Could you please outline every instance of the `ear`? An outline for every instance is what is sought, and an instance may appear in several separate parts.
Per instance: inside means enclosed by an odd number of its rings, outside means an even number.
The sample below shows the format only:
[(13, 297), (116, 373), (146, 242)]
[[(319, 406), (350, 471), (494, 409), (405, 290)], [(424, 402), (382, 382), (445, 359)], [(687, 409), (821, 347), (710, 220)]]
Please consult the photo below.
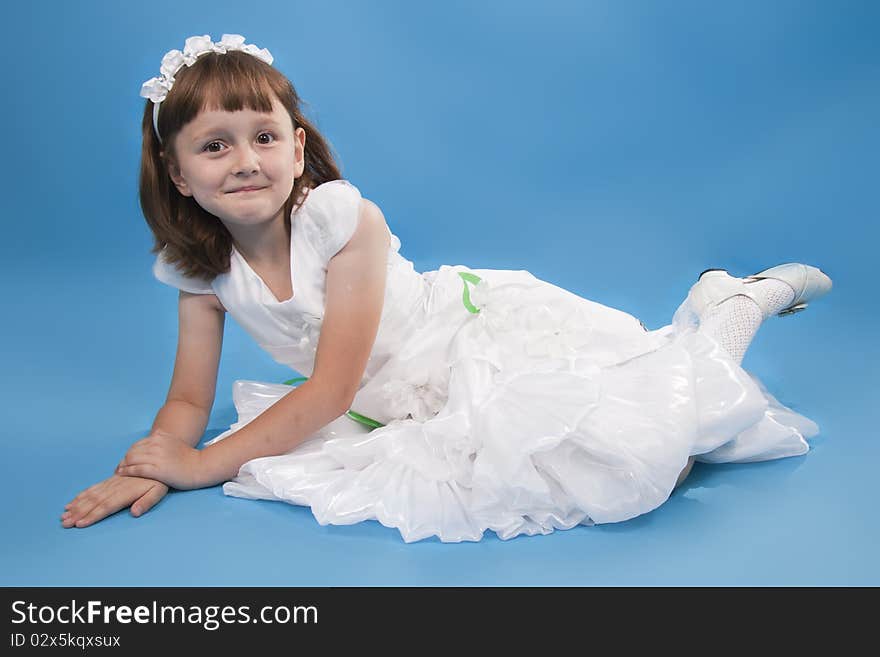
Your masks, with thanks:
[(304, 156), (304, 150), (306, 138), (306, 134), (304, 129), (300, 127), (296, 129), (295, 134), (295, 178), (302, 176), (305, 167)]
[(174, 158), (162, 151), (160, 152), (160, 156), (165, 164), (169, 174), (169, 176), (181, 195), (186, 196), (193, 196), (185, 180), (177, 163)]

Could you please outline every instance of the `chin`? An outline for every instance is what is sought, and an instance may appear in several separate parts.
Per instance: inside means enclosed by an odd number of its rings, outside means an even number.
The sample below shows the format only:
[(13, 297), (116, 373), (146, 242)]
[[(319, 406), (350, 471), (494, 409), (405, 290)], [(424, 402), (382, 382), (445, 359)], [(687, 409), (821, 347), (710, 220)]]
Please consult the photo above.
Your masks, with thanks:
[(264, 214), (254, 215), (244, 215), (238, 214), (229, 217), (228, 222), (234, 224), (246, 226), (251, 226), (271, 223), (277, 215), (277, 212), (269, 215)]

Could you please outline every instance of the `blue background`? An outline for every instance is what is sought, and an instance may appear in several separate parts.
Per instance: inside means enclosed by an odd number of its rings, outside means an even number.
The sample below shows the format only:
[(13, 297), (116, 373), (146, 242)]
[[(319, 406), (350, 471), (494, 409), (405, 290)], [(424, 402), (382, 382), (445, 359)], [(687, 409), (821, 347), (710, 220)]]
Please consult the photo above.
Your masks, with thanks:
[[(536, 585), (880, 584), (876, 503), (878, 370), (876, 274), (880, 92), (879, 4), (872, 2), (466, 2), (300, 2), (265, 0), (243, 9), (240, 2), (153, 0), (148, 3), (42, 1), (4, 5), (7, 63), (4, 69), (2, 192), (2, 420), (2, 585)], [(306, 111), (338, 152), (344, 176), (380, 207), (418, 272), (458, 263), (477, 268), (523, 269), (586, 297), (633, 313), (652, 329), (666, 324), (701, 270), (719, 266), (741, 276), (787, 260), (819, 265), (834, 278), (835, 290), (806, 312), (764, 324), (743, 363), (781, 400), (817, 421), (822, 431), (806, 456), (750, 465), (697, 465), (686, 483), (660, 509), (631, 521), (502, 541), (489, 532), (481, 543), (403, 542), (396, 530), (371, 522), (345, 527), (320, 527), (306, 507), (225, 497), (219, 487), (169, 495), (141, 519), (123, 511), (87, 529), (62, 529), (58, 516), (79, 491), (107, 476), (132, 442), (146, 435), (168, 389), (176, 344), (176, 292), (151, 278), (150, 236), (137, 201), (142, 81), (157, 75), (162, 56), (191, 35), (237, 33), (270, 52), (308, 104)], [(229, 318), (208, 439), (236, 420), (230, 390), (234, 379), (280, 381), (292, 375), (260, 350)]]

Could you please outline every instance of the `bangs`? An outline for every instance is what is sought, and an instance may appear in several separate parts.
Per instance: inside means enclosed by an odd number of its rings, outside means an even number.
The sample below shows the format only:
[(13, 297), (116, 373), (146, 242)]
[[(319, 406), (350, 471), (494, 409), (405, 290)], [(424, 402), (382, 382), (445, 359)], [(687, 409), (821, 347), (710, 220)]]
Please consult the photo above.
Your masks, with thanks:
[(212, 53), (200, 57), (193, 66), (182, 69), (176, 78), (172, 92), (162, 104), (159, 117), (159, 130), (162, 135), (174, 135), (203, 111), (219, 110), (231, 112), (247, 109), (262, 113), (271, 113), (275, 97), (290, 110), (289, 103), (284, 98), (293, 94), (285, 78), (268, 64), (246, 53), (234, 51), (224, 54)]

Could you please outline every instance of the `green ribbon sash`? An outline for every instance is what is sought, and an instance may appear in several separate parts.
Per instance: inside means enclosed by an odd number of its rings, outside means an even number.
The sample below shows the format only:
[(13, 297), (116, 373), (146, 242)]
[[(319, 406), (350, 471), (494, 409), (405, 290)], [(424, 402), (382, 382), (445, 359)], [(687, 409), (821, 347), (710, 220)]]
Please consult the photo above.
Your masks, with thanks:
[[(384, 424), (366, 416), (360, 414), (352, 410), (347, 410), (346, 415), (350, 418), (371, 428), (372, 429), (384, 426)], [(282, 382), (286, 385), (292, 385), (297, 383), (301, 383), (309, 379), (306, 377), (298, 377)]]

